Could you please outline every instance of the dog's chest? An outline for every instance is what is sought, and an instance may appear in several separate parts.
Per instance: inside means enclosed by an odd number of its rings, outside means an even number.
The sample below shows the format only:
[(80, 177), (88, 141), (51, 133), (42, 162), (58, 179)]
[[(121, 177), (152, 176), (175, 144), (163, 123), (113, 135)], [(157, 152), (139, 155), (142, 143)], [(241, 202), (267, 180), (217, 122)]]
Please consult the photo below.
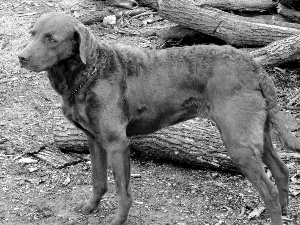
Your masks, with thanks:
[(75, 126), (81, 129), (88, 130), (89, 132), (90, 128), (88, 125), (88, 117), (86, 112), (86, 108), (85, 104), (76, 103), (72, 103), (65, 101), (64, 100), (62, 107), (63, 114), (64, 114), (67, 119), (73, 123), (74, 123)]

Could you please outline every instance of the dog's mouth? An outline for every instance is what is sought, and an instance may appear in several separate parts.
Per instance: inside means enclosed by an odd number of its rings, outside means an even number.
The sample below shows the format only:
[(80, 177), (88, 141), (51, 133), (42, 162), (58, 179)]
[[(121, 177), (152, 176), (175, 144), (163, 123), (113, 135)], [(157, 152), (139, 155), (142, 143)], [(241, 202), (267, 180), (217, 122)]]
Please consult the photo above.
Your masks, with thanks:
[(35, 67), (31, 66), (27, 63), (26, 63), (19, 61), (20, 67), (28, 70), (34, 71)]
[(27, 69), (28, 67), (27, 63), (22, 63), (24, 62), (19, 61), (20, 67), (23, 68)]
[(40, 72), (45, 70), (45, 69), (38, 67), (40, 66), (34, 65), (30, 65), (30, 64), (26, 62), (27, 63), (20, 61), (19, 60), (20, 66), (20, 67), (33, 72)]

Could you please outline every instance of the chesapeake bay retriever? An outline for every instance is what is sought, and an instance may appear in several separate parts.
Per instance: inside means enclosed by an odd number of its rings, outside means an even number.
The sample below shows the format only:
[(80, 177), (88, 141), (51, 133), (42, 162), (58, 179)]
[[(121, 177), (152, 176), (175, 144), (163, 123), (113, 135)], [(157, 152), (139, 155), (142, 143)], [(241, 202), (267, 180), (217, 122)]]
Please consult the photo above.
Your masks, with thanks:
[[(162, 50), (150, 50), (118, 44), (110, 45), (97, 42), (89, 29), (75, 19), (63, 13), (49, 13), (41, 17), (30, 31), (32, 40), (18, 56), (21, 66), (35, 72), (46, 71), (53, 87), (63, 99), (62, 109), (64, 114), (72, 123), (86, 134), (90, 150), (92, 169), (93, 192), (88, 202), (78, 207), (81, 213), (88, 214), (96, 210), (102, 197), (107, 190), (107, 163), (110, 163), (113, 171), (118, 199), (118, 209), (116, 214), (109, 220), (109, 224), (120, 225), (126, 222), (132, 202), (129, 148), (129, 136), (147, 134), (194, 117), (207, 117), (212, 119), (216, 124), (226, 147), (233, 161), (259, 192), (271, 217), (271, 224), (276, 225), (283, 225), (282, 214), (286, 214), (288, 203), (288, 170), (272, 146), (270, 131), (272, 127), (277, 131), (285, 148), (300, 152), (300, 142), (287, 128), (277, 106), (275, 87), (268, 75), (248, 54), (229, 46), (202, 45)], [(270, 169), (275, 179), (277, 189), (263, 170), (263, 162)]]

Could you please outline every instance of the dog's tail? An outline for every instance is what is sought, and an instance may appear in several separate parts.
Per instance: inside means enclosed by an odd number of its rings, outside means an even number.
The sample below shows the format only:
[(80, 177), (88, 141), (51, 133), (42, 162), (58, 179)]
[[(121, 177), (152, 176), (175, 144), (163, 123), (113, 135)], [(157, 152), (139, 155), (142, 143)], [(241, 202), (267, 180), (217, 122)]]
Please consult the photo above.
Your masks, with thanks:
[(262, 69), (261, 70), (262, 75), (262, 79), (260, 82), (260, 87), (263, 95), (266, 100), (267, 105), (268, 117), (273, 127), (277, 133), (284, 148), (290, 150), (298, 152), (300, 152), (300, 139), (299, 139), (291, 132), (286, 124), (287, 124), (284, 120), (284, 115), (279, 110), (277, 104), (277, 97), (274, 84), (272, 80), (267, 73), (267, 72)]

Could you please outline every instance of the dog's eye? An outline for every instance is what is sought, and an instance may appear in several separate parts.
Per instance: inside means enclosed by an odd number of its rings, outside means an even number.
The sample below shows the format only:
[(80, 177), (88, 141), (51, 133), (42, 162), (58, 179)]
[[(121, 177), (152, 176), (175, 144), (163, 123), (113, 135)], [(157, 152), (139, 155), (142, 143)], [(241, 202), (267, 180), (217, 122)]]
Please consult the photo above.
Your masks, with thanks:
[(48, 42), (55, 43), (58, 41), (56, 40), (50, 35), (46, 35), (46, 39)]
[(56, 40), (51, 37), (48, 37), (48, 41), (53, 43), (58, 42)]
[(51, 42), (56, 42), (56, 40), (50, 37), (47, 39)]

